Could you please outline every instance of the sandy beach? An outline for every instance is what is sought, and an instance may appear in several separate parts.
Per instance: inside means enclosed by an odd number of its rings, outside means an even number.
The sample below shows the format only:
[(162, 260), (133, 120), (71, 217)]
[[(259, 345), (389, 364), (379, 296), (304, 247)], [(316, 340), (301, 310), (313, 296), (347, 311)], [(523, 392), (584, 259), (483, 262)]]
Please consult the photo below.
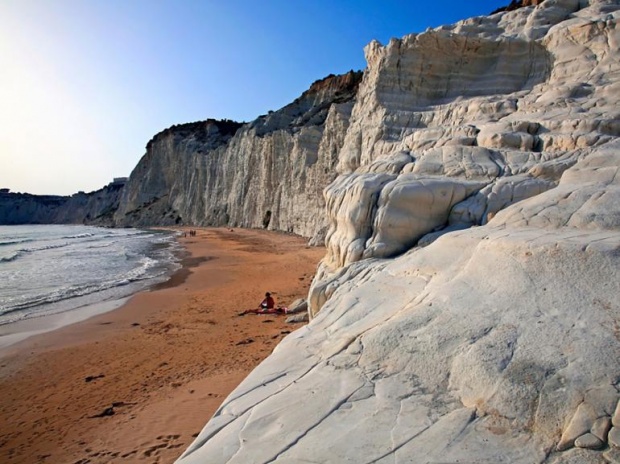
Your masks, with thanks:
[(197, 236), (179, 239), (189, 254), (184, 260), (184, 267), (167, 282), (150, 291), (137, 294), (119, 309), (34, 337), (0, 350), (0, 463), (96, 463), (129, 462), (171, 463), (180, 455), (225, 398), (252, 369), (269, 354), (282, 338), (300, 326), (285, 323), (283, 316), (252, 315), (238, 316), (239, 311), (257, 306), (266, 291), (272, 292), (278, 305), (289, 305), (295, 298), (305, 297), (317, 264), (325, 249), (307, 247), (305, 239), (296, 236), (255, 230), (229, 229), (198, 229)]

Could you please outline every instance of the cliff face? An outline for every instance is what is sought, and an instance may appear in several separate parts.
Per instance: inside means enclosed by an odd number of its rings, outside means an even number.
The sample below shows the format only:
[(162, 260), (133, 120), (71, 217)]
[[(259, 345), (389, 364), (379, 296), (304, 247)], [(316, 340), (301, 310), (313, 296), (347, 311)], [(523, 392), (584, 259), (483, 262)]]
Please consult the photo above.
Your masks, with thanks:
[(210, 120), (173, 126), (155, 135), (147, 144), (146, 153), (139, 162), (122, 190), (107, 188), (89, 195), (77, 194), (72, 197), (17, 196), (10, 194), (0, 200), (0, 224), (42, 223), (84, 223), (123, 227), (188, 225), (255, 227), (292, 232), (310, 238), (317, 244), (323, 242), (327, 225), (324, 213), (325, 204), (323, 190), (336, 176), (335, 169), (362, 73), (352, 71), (340, 76), (332, 75), (317, 81), (295, 101), (281, 109), (260, 117), (250, 123)]
[(367, 64), (335, 163), (338, 175), (326, 189), (327, 252), (310, 291), (311, 324), (291, 334), (226, 400), (178, 462), (332, 462), (407, 463), (438, 462), (585, 463), (618, 462), (620, 450), (620, 162), (620, 0), (548, 0), (486, 17), (475, 18), (366, 48)]
[[(620, 451), (620, 118), (620, 0), (533, 0), (514, 3), (505, 11), (366, 47), (367, 71), (322, 79), (291, 104), (247, 124), (213, 120), (172, 127), (154, 137), (123, 191), (112, 219), (105, 199), (75, 198), (75, 209), (119, 225), (199, 224), (253, 227), (286, 230), (325, 241), (327, 251), (309, 292), (311, 324), (290, 335), (227, 399), (179, 462), (443, 462), (584, 463), (617, 462)], [(59, 219), (69, 200), (47, 199)], [(34, 215), (44, 215), (28, 200)]]
[(146, 154), (132, 173), (114, 218), (117, 225), (168, 225), (172, 224), (223, 225), (245, 227), (261, 227), (292, 232), (305, 236), (322, 238), (326, 224), (323, 218), (324, 202), (322, 190), (334, 178), (337, 155), (343, 142), (361, 73), (351, 72), (341, 76), (331, 76), (316, 82), (294, 102), (279, 110), (260, 117), (249, 124), (226, 123), (210, 120), (205, 122), (173, 127), (155, 136), (148, 145)]
[(407, 250), (425, 235), (436, 230), (482, 225), (506, 206), (555, 187), (564, 172), (592, 150), (620, 136), (617, 101), (609, 97), (620, 89), (614, 74), (615, 15), (616, 2), (592, 2), (592, 6), (582, 9), (579, 0), (546, 2), (509, 13), (472, 19), (392, 41), (385, 48), (375, 42), (366, 47), (368, 65), (337, 166), (341, 175), (326, 191), (329, 221), (327, 266), (331, 271), (362, 258), (390, 257)]
[(107, 226), (113, 224), (113, 215), (118, 207), (121, 196), (122, 185), (109, 185), (97, 191), (89, 193), (78, 193), (71, 196), (49, 196), (14, 193), (0, 193), (0, 224), (6, 225), (23, 224), (85, 224)]

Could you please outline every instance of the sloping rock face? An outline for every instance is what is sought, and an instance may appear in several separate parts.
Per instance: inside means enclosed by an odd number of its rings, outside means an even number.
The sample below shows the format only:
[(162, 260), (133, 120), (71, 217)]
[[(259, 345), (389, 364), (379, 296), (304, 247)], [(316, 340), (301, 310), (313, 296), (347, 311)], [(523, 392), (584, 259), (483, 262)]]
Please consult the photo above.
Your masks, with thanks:
[(85, 224), (107, 226), (113, 224), (113, 215), (119, 205), (123, 185), (110, 184), (102, 189), (89, 193), (80, 192), (70, 196), (51, 196), (16, 193), (0, 193), (0, 224), (4, 225), (27, 224)]
[(174, 225), (183, 223), (197, 224), (191, 213), (205, 209), (204, 202), (206, 156), (226, 144), (242, 125), (232, 121), (207, 120), (199, 122), (176, 125), (157, 134), (148, 142), (145, 154), (134, 169), (124, 189), (120, 205), (114, 216), (116, 225), (126, 226)]
[(211, 120), (173, 127), (155, 136), (147, 146), (147, 152), (132, 173), (115, 218), (117, 225), (166, 225), (183, 223), (199, 225), (223, 225), (239, 227), (258, 227), (292, 232), (309, 237), (324, 238), (327, 223), (323, 212), (325, 206), (322, 189), (334, 179), (338, 153), (343, 143), (354, 99), (362, 74), (353, 71), (341, 76), (331, 76), (316, 82), (293, 103), (247, 124)]
[(60, 196), (55, 196), (35, 195), (16, 193), (0, 193), (0, 224), (4, 225), (27, 224), (35, 224), (46, 223), (50, 221), (54, 214), (68, 199), (68, 197)]
[(326, 189), (327, 251), (309, 295), (312, 323), (288, 336), (256, 370), (228, 397), (178, 463), (356, 462), (371, 463), (587, 463), (616, 462), (620, 453), (620, 271), (620, 54), (620, 1), (547, 0), (537, 5), (474, 19), (394, 40), (384, 47), (372, 42), (366, 49), (368, 63), (338, 159), (338, 178)]

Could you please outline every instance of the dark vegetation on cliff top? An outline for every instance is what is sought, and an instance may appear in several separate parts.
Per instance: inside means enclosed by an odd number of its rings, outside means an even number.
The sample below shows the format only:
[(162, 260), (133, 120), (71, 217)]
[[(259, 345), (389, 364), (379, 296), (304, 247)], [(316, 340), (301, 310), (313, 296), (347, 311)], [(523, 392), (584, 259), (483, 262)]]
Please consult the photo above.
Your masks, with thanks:
[(256, 136), (261, 137), (278, 130), (286, 130), (290, 132), (298, 131), (302, 126), (320, 126), (325, 122), (331, 104), (345, 103), (354, 99), (363, 76), (363, 71), (351, 71), (345, 74), (338, 75), (331, 74), (312, 83), (309, 89), (291, 103), (276, 111), (271, 111), (266, 115), (261, 115), (248, 126), (253, 129)]
[(154, 135), (151, 140), (150, 139), (146, 146), (147, 151), (154, 142), (169, 135), (175, 135), (183, 138), (192, 135), (199, 140), (206, 139), (210, 127), (215, 126), (222, 137), (233, 136), (242, 125), (246, 124), (243, 122), (238, 122), (227, 119), (220, 120), (212, 119), (207, 120), (178, 124), (173, 125)]
[(338, 97), (356, 93), (363, 76), (363, 71), (361, 70), (356, 71), (352, 70), (342, 75), (338, 75), (330, 74), (324, 78), (316, 80), (310, 85), (309, 89), (302, 94), (296, 101), (308, 96), (314, 94), (324, 91), (333, 91), (335, 99), (331, 101), (338, 103)]
[[(354, 98), (362, 78), (364, 72), (351, 70), (345, 74), (341, 75), (331, 74), (312, 83), (309, 89), (291, 103), (276, 111), (271, 111), (266, 115), (262, 115), (250, 123), (250, 127), (258, 128), (256, 135), (263, 136), (275, 130), (299, 127), (308, 123), (312, 125), (319, 125), (323, 123), (327, 114), (326, 110), (333, 103), (343, 103)], [(234, 136), (239, 129), (247, 123), (238, 122), (227, 119), (220, 120), (208, 119), (207, 120), (173, 125), (154, 135), (145, 147), (148, 151), (153, 143), (167, 136), (172, 135), (182, 138), (193, 136), (196, 140), (204, 142), (210, 133), (209, 129), (215, 126), (223, 138)], [(278, 118), (277, 122), (272, 119)]]
[(512, 0), (508, 6), (498, 8), (490, 13), (491, 15), (502, 12), (507, 11), (513, 11), (520, 8), (530, 6), (534, 6), (540, 4), (545, 0)]

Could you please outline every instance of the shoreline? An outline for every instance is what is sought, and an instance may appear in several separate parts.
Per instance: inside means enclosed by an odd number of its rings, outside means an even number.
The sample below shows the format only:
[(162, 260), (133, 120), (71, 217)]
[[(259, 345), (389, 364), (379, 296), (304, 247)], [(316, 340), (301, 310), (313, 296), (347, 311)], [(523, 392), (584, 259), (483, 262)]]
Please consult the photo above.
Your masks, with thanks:
[(273, 291), (278, 305), (287, 305), (300, 296), (306, 298), (308, 288), (324, 249), (307, 247), (306, 239), (282, 233), (239, 229), (197, 229), (197, 237), (176, 238), (189, 254), (182, 259), (183, 266), (166, 281), (134, 295), (121, 307), (62, 328), (32, 337), (0, 350), (0, 461), (9, 463), (44, 462), (102, 463), (107, 462), (171, 462), (178, 458), (226, 397), (251, 370), (272, 351), (282, 337), (300, 326), (285, 323), (282, 316), (237, 316), (239, 311), (257, 305), (265, 291)]
[(173, 260), (159, 260), (158, 265), (168, 269), (164, 274), (154, 275), (145, 279), (132, 281), (82, 295), (62, 299), (42, 304), (34, 312), (32, 316), (13, 321), (0, 323), (0, 360), (6, 349), (31, 337), (60, 329), (66, 326), (81, 322), (98, 315), (121, 308), (131, 297), (141, 292), (150, 291), (167, 282), (178, 272), (183, 270), (186, 252), (179, 240), (177, 235), (178, 229), (138, 229), (144, 232), (162, 234), (168, 234), (172, 240), (168, 244), (153, 243), (154, 249), (168, 247)]
[(0, 325), (0, 360), (4, 356), (6, 351), (12, 346), (25, 341), (32, 337), (57, 330), (70, 325), (81, 322), (101, 314), (116, 310), (124, 305), (133, 295), (117, 299), (104, 301), (95, 303), (58, 313), (40, 316)]
[[(47, 334), (110, 312), (120, 310), (136, 295), (175, 287), (183, 284), (192, 273), (191, 269), (210, 259), (209, 257), (193, 256), (183, 243), (181, 235), (176, 235), (177, 232), (182, 233), (187, 227), (177, 228), (149, 228), (144, 230), (160, 233), (170, 233), (179, 247), (174, 253), (177, 259), (178, 268), (174, 270), (162, 281), (160, 276), (151, 278), (152, 282), (124, 296), (96, 302), (56, 313), (47, 314), (0, 325), (0, 361), (4, 357), (19, 350), (20, 346), (13, 346), (22, 343), (27, 348), (28, 340), (32, 337)], [(217, 228), (200, 228), (200, 230), (217, 230)]]

